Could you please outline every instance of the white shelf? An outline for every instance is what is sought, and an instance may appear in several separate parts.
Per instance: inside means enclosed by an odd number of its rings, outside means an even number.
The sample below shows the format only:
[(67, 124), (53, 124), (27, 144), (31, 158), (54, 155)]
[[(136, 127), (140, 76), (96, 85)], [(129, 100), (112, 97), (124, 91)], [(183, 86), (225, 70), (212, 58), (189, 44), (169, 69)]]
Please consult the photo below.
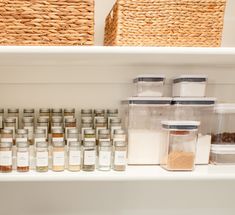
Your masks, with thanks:
[(98, 171), (90, 172), (71, 172), (67, 171), (61, 172), (54, 172), (50, 171), (46, 173), (38, 173), (34, 171), (31, 171), (27, 173), (20, 173), (16, 172), (8, 173), (0, 173), (0, 182), (21, 182), (30, 181), (34, 182), (53, 181), (61, 181), (59, 182), (68, 181), (212, 181), (231, 180), (235, 181), (235, 166), (214, 166), (210, 165), (208, 166), (197, 166), (195, 171), (191, 172), (168, 172), (157, 166), (131, 166), (127, 167), (127, 171), (123, 172), (117, 172), (113, 171), (105, 172)]
[(41, 66), (56, 65), (62, 65), (97, 66), (139, 66), (174, 65), (230, 65), (235, 66), (235, 48), (194, 48), (164, 47), (105, 47), (101, 46), (85, 47), (46, 47), (24, 46), (0, 46), (0, 66), (7, 66), (12, 65), (21, 66), (43, 65)]

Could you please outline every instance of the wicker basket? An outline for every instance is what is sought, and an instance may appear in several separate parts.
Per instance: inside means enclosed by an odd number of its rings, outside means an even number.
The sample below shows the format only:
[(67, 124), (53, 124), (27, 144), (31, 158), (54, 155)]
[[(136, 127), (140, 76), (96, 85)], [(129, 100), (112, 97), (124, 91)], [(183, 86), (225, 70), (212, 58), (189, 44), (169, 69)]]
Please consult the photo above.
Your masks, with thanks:
[(0, 0), (0, 45), (93, 45), (94, 37), (94, 0)]
[(105, 34), (104, 45), (131, 46), (167, 46), (212, 47), (216, 47), (221, 45), (222, 32), (223, 28), (224, 15), (226, 0), (118, 0), (106, 19)]

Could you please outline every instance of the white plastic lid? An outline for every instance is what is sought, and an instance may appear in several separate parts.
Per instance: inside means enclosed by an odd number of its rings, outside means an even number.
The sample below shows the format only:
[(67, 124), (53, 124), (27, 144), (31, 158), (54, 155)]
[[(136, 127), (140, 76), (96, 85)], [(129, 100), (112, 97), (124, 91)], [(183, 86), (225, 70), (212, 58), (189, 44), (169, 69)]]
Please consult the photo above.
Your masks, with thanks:
[(143, 75), (138, 75), (133, 81), (134, 83), (141, 82), (164, 82), (165, 78), (165, 76), (163, 75), (145, 74)]
[(207, 77), (206, 75), (180, 75), (182, 76), (178, 76), (174, 78), (173, 79), (173, 83), (188, 82), (206, 82), (208, 78)]
[(197, 130), (200, 124), (200, 121), (162, 121), (161, 123), (163, 128), (171, 130)]
[(223, 144), (212, 144), (211, 147), (211, 151), (217, 153), (222, 152), (220, 153), (224, 152), (231, 153), (235, 153), (235, 144), (227, 144), (229, 145)]
[(215, 104), (217, 100), (216, 98), (208, 97), (200, 97), (202, 98), (194, 97), (179, 97), (177, 98), (173, 98), (172, 100), (172, 104), (175, 105), (183, 105), (204, 106), (215, 105)]
[(123, 103), (139, 105), (170, 105), (172, 101), (172, 98), (170, 97), (130, 97), (125, 100), (121, 102)]
[(215, 107), (215, 112), (218, 113), (235, 113), (235, 103), (220, 103), (222, 104), (217, 104)]

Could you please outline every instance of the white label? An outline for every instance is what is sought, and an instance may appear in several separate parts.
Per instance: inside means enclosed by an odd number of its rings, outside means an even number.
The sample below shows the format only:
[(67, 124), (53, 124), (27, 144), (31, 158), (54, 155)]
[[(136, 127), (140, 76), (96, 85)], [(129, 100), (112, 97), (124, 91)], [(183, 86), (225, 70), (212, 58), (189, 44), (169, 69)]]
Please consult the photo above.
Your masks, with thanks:
[(16, 142), (27, 142), (27, 138), (16, 138)]
[(99, 165), (102, 166), (110, 166), (111, 164), (111, 151), (99, 151)]
[(48, 152), (37, 152), (36, 155), (36, 166), (43, 167), (49, 166), (48, 165)]
[(86, 129), (93, 129), (90, 127), (85, 127), (87, 128), (82, 128), (81, 130), (82, 140), (84, 140), (84, 133)]
[(100, 142), (104, 141), (102, 142), (111, 141), (110, 139), (101, 139), (103, 138), (99, 139), (99, 143)]
[(12, 151), (1, 151), (0, 154), (0, 165), (3, 166), (11, 166), (12, 164)]
[(81, 163), (81, 151), (69, 151), (69, 165), (80, 165)]
[(28, 132), (28, 138), (29, 140), (33, 140), (34, 127), (26, 127), (25, 125), (24, 130), (25, 128)]
[(67, 141), (67, 145), (69, 145), (71, 141), (72, 143), (73, 141), (76, 142), (79, 140), (76, 138), (68, 138)]
[(17, 152), (17, 166), (20, 167), (25, 167), (29, 166), (29, 153), (27, 152)]
[(125, 151), (115, 151), (114, 156), (114, 165), (126, 165), (126, 160), (127, 152)]
[(111, 129), (111, 138), (113, 138), (114, 130), (117, 129), (121, 129), (121, 126), (112, 126)]
[(53, 152), (53, 165), (56, 166), (64, 166), (65, 162), (65, 154), (62, 150), (62, 152)]
[(35, 138), (34, 140), (35, 146), (37, 142), (46, 142), (46, 138)]
[(1, 142), (8, 142), (13, 143), (13, 139), (11, 138), (1, 138)]
[(104, 127), (96, 127), (96, 139), (98, 139), (98, 136), (99, 130), (103, 130), (108, 128)]
[(5, 129), (10, 130), (12, 130), (13, 134), (13, 139), (15, 139), (15, 127), (5, 127)]
[(90, 141), (95, 142), (96, 140), (96, 138), (84, 138), (84, 141)]
[(45, 130), (46, 136), (47, 138), (48, 136), (48, 127), (43, 127), (39, 126), (36, 128)]
[(0, 116), (0, 129), (4, 128), (3, 127), (3, 118), (4, 117)]
[(92, 151), (84, 151), (84, 165), (95, 165), (96, 157), (96, 155), (95, 150), (90, 150)]
[(113, 138), (113, 143), (118, 142), (118, 141), (125, 142), (125, 137), (121, 138)]
[(56, 138), (52, 138), (52, 141), (55, 142), (63, 142), (64, 140), (64, 138), (63, 137), (60, 137)]

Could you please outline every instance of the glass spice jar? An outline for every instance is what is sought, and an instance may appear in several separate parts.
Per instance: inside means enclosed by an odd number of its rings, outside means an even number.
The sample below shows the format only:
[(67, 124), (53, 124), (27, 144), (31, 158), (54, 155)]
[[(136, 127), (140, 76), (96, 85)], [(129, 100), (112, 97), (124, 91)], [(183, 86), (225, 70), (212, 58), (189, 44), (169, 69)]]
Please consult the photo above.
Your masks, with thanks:
[(30, 144), (33, 144), (34, 126), (34, 118), (32, 117), (23, 117), (22, 123), (23, 127), (23, 129), (27, 130), (28, 132), (28, 139)]
[(96, 119), (101, 118), (105, 118), (105, 110), (103, 109), (95, 109), (94, 112), (94, 122), (93, 120), (94, 124), (94, 128), (96, 125), (95, 126), (96, 123)]
[(76, 128), (77, 124), (76, 119), (74, 118), (66, 118), (65, 121), (65, 138), (67, 141), (68, 131), (74, 128)]
[(96, 143), (95, 130), (93, 129), (85, 129), (84, 134), (84, 142), (89, 141), (87, 142), (91, 142), (91, 141)]
[(15, 118), (15, 128), (18, 129), (19, 127), (19, 109), (17, 108), (9, 108), (8, 111), (8, 117)]
[(114, 130), (117, 129), (121, 129), (121, 119), (119, 118), (114, 118), (110, 119), (110, 127), (111, 139), (113, 139)]
[(50, 108), (40, 108), (39, 111), (39, 117), (41, 117), (48, 118), (49, 120), (50, 116)]
[(28, 131), (25, 129), (17, 129), (16, 132), (16, 136), (15, 140), (16, 138), (16, 143), (19, 142), (27, 142), (28, 144)]
[(34, 119), (35, 115), (35, 110), (32, 108), (27, 108), (23, 109), (23, 117), (33, 117)]
[(76, 128), (72, 128), (68, 130), (67, 139), (67, 145), (71, 144), (69, 143), (71, 142), (75, 142), (79, 141), (79, 130)]
[(81, 169), (81, 146), (80, 142), (76, 141), (75, 143), (75, 141), (71, 141), (68, 146), (68, 170), (71, 171), (80, 171)]
[(96, 118), (95, 126), (96, 136), (97, 141), (98, 139), (98, 134), (99, 130), (107, 129), (106, 119), (102, 117), (103, 118)]
[(115, 144), (115, 142), (120, 141), (124, 141), (125, 143), (126, 139), (126, 135), (124, 130), (120, 129), (116, 129), (114, 130), (113, 139), (113, 144)]
[(52, 129), (52, 142), (63, 142), (64, 140), (64, 132), (62, 128), (54, 128), (56, 129)]
[(101, 141), (111, 141), (110, 133), (108, 129), (101, 129), (103, 130), (99, 130), (98, 135), (98, 145), (99, 145)]
[(81, 136), (83, 141), (84, 139), (84, 131), (87, 129), (92, 129), (93, 127), (93, 122), (92, 117), (83, 117), (81, 123)]
[(116, 141), (114, 147), (114, 154), (113, 169), (116, 171), (124, 171), (126, 170), (126, 166), (127, 150), (127, 146), (126, 142), (122, 141)]
[(118, 109), (107, 109), (107, 118), (108, 128), (110, 128), (110, 120), (113, 118), (117, 118), (118, 116)]
[(27, 142), (17, 142), (17, 171), (20, 172), (28, 172), (29, 170), (29, 162), (30, 158), (29, 151), (29, 146)]
[(60, 108), (53, 108), (52, 111), (51, 117), (52, 115), (52, 117), (56, 116), (60, 116), (63, 117), (63, 110)]
[(82, 109), (81, 112), (81, 118), (86, 117), (91, 117), (92, 119), (93, 113), (92, 109)]
[(3, 129), (4, 115), (4, 109), (2, 108), (0, 108), (0, 129)]
[(71, 118), (75, 118), (75, 108), (65, 108), (64, 111), (64, 119)]
[(8, 142), (12, 144), (13, 144), (13, 131), (10, 129), (4, 128), (6, 129), (2, 129), (1, 132), (1, 142)]
[(34, 144), (37, 145), (38, 142), (46, 142), (46, 140), (47, 138), (45, 129), (37, 128), (35, 130), (34, 140)]
[(12, 153), (13, 155), (12, 150), (12, 143), (10, 142), (1, 142), (0, 145), (0, 171), (3, 173), (11, 172), (12, 170), (12, 162), (13, 164), (12, 160), (13, 158)]
[(15, 139), (16, 125), (16, 118), (9, 117), (5, 119), (4, 124), (4, 128), (10, 130), (12, 130), (13, 138), (13, 142)]
[(112, 152), (112, 145), (110, 141), (101, 141), (99, 145), (99, 152), (98, 165), (98, 169), (102, 171), (107, 171), (111, 170), (111, 166)]
[(56, 128), (63, 128), (64, 127), (63, 118), (60, 116), (53, 116), (51, 122), (51, 131)]
[(36, 171), (39, 172), (47, 172), (49, 168), (48, 169), (49, 163), (49, 157), (48, 146), (47, 142), (37, 142), (36, 147)]
[(49, 118), (45, 117), (40, 117), (37, 119), (37, 123), (36, 127), (42, 129), (44, 129), (46, 134), (47, 139), (48, 137), (49, 123)]
[(53, 142), (52, 157), (52, 170), (57, 172), (60, 171), (64, 171), (65, 167), (65, 146), (64, 142)]
[(86, 141), (84, 142), (83, 155), (83, 170), (86, 171), (93, 171), (95, 170), (96, 158), (96, 145), (94, 141)]

